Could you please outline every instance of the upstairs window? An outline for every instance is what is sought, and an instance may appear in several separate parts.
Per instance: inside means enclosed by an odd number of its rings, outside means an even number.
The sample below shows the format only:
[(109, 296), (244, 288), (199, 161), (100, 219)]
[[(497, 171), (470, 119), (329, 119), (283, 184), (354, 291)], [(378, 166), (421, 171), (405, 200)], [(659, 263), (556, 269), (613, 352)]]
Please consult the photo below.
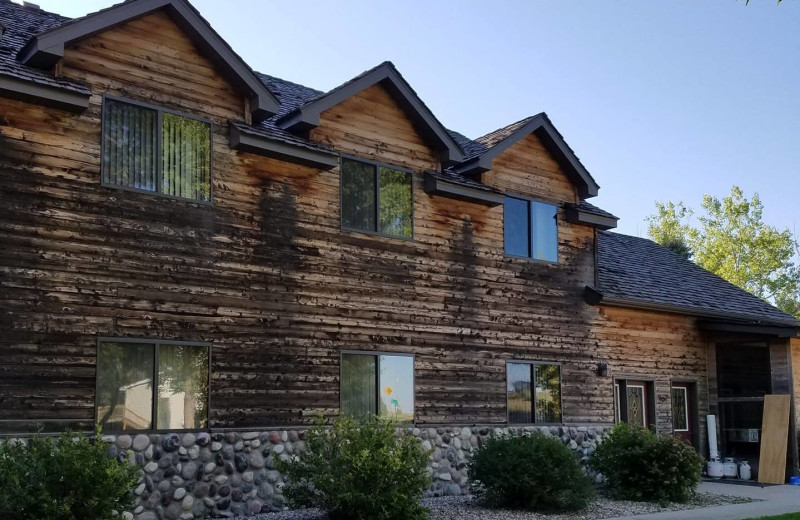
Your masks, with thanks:
[(151, 430), (180, 430), (207, 428), (210, 345), (121, 339), (99, 342), (97, 354), (97, 368), (96, 403), (97, 423), (107, 431)]
[(138, 191), (149, 192), (206, 203), (211, 201), (211, 122), (175, 113), (156, 107), (105, 97), (104, 102), (102, 132), (102, 185)]
[(551, 262), (557, 262), (558, 243), (557, 234), (557, 205), (511, 197), (506, 197), (504, 204), (504, 229), (505, 251), (507, 255), (529, 258)]
[(560, 366), (556, 364), (521, 362), (508, 362), (507, 367), (507, 392), (508, 420), (510, 424), (525, 424), (542, 423), (549, 424), (562, 422), (561, 401), (561, 373)]
[(392, 237), (411, 238), (413, 234), (413, 211), (412, 176), (410, 172), (372, 163), (343, 158), (341, 166), (341, 216), (343, 229), (370, 232)]
[(354, 417), (362, 417), (369, 414), (389, 417), (404, 422), (412, 422), (414, 417), (414, 358), (408, 355), (371, 354), (364, 353), (344, 353), (341, 359), (341, 413)]

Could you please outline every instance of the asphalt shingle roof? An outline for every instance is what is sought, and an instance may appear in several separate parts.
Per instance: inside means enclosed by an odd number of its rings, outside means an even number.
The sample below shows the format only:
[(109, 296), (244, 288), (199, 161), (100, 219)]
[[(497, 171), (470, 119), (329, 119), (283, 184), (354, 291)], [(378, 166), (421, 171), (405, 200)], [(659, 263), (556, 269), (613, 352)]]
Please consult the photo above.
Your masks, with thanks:
[(678, 307), (690, 313), (712, 317), (723, 314), (759, 321), (790, 326), (800, 325), (796, 319), (757, 297), (702, 268), (693, 262), (650, 240), (601, 230), (598, 234), (598, 289), (604, 296), (643, 303)]

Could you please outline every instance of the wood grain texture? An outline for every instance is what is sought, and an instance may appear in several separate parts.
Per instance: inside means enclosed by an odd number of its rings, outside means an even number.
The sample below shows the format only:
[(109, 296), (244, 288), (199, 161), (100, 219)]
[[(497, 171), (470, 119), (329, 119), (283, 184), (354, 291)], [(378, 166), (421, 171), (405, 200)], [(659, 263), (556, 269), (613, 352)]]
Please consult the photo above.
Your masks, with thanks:
[[(397, 240), (340, 230), (339, 170), (319, 171), (228, 149), (227, 121), (245, 121), (246, 103), (166, 16), (156, 13), (84, 40), (65, 52), (62, 76), (86, 84), (92, 91), (90, 108), (78, 115), (0, 98), (0, 386), (0, 431), (18, 431), (37, 427), (90, 426), (94, 418), (96, 340), (101, 335), (213, 342), (210, 426), (248, 428), (311, 424), (317, 416), (334, 417), (339, 409), (339, 356), (342, 349), (415, 353), (417, 424), (504, 424), (506, 420), (505, 365), (510, 358), (563, 363), (563, 417), (568, 424), (610, 424), (613, 420), (611, 379), (597, 376), (597, 363), (608, 360), (613, 373), (657, 377), (659, 428), (668, 428), (670, 377), (695, 380), (705, 409), (705, 346), (690, 318), (592, 307), (583, 301), (584, 286), (594, 283), (594, 231), (567, 223), (559, 209), (559, 263), (551, 264), (506, 257), (503, 253), (502, 209), (424, 194), (420, 170), (438, 167), (436, 156), (388, 93), (377, 85), (325, 112), (311, 137), (339, 151), (414, 169), (414, 240)], [(100, 120), (103, 93), (140, 100), (211, 119), (214, 124), (214, 205), (205, 206), (100, 186)], [(529, 137), (495, 160), (496, 168), (484, 176), (494, 186), (555, 202), (575, 202), (575, 191), (536, 137)]]
[(761, 445), (759, 462), (758, 483), (784, 484), (786, 475), (787, 448), (791, 395), (765, 395), (761, 436)]

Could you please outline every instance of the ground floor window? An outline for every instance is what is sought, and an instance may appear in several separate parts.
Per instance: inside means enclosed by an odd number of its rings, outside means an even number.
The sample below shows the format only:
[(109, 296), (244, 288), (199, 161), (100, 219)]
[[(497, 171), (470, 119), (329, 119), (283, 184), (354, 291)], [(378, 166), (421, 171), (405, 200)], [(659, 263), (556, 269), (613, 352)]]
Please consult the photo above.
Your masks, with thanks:
[(138, 430), (181, 430), (206, 428), (208, 424), (208, 408), (210, 345), (179, 342), (121, 339), (109, 339), (98, 342), (96, 373), (96, 422), (107, 431)]
[(555, 423), (562, 423), (561, 398), (561, 366), (556, 364), (515, 361), (507, 363), (507, 394), (508, 420), (510, 424)]
[(614, 387), (615, 421), (647, 428), (654, 424), (655, 406), (653, 382), (628, 379), (616, 379)]
[(371, 414), (379, 415), (406, 422), (412, 422), (414, 418), (414, 359), (412, 355), (361, 353), (343, 353), (341, 359), (341, 414), (356, 417), (361, 417)]

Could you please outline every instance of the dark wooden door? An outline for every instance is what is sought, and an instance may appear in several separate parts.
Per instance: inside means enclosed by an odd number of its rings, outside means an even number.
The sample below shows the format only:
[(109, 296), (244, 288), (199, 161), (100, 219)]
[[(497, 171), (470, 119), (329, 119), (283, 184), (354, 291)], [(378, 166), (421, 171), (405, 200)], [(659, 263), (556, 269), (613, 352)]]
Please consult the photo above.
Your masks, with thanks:
[(674, 435), (682, 439), (691, 444), (694, 442), (694, 434), (693, 421), (694, 413), (691, 388), (689, 384), (685, 384), (673, 383), (671, 391), (672, 411), (672, 423)]

